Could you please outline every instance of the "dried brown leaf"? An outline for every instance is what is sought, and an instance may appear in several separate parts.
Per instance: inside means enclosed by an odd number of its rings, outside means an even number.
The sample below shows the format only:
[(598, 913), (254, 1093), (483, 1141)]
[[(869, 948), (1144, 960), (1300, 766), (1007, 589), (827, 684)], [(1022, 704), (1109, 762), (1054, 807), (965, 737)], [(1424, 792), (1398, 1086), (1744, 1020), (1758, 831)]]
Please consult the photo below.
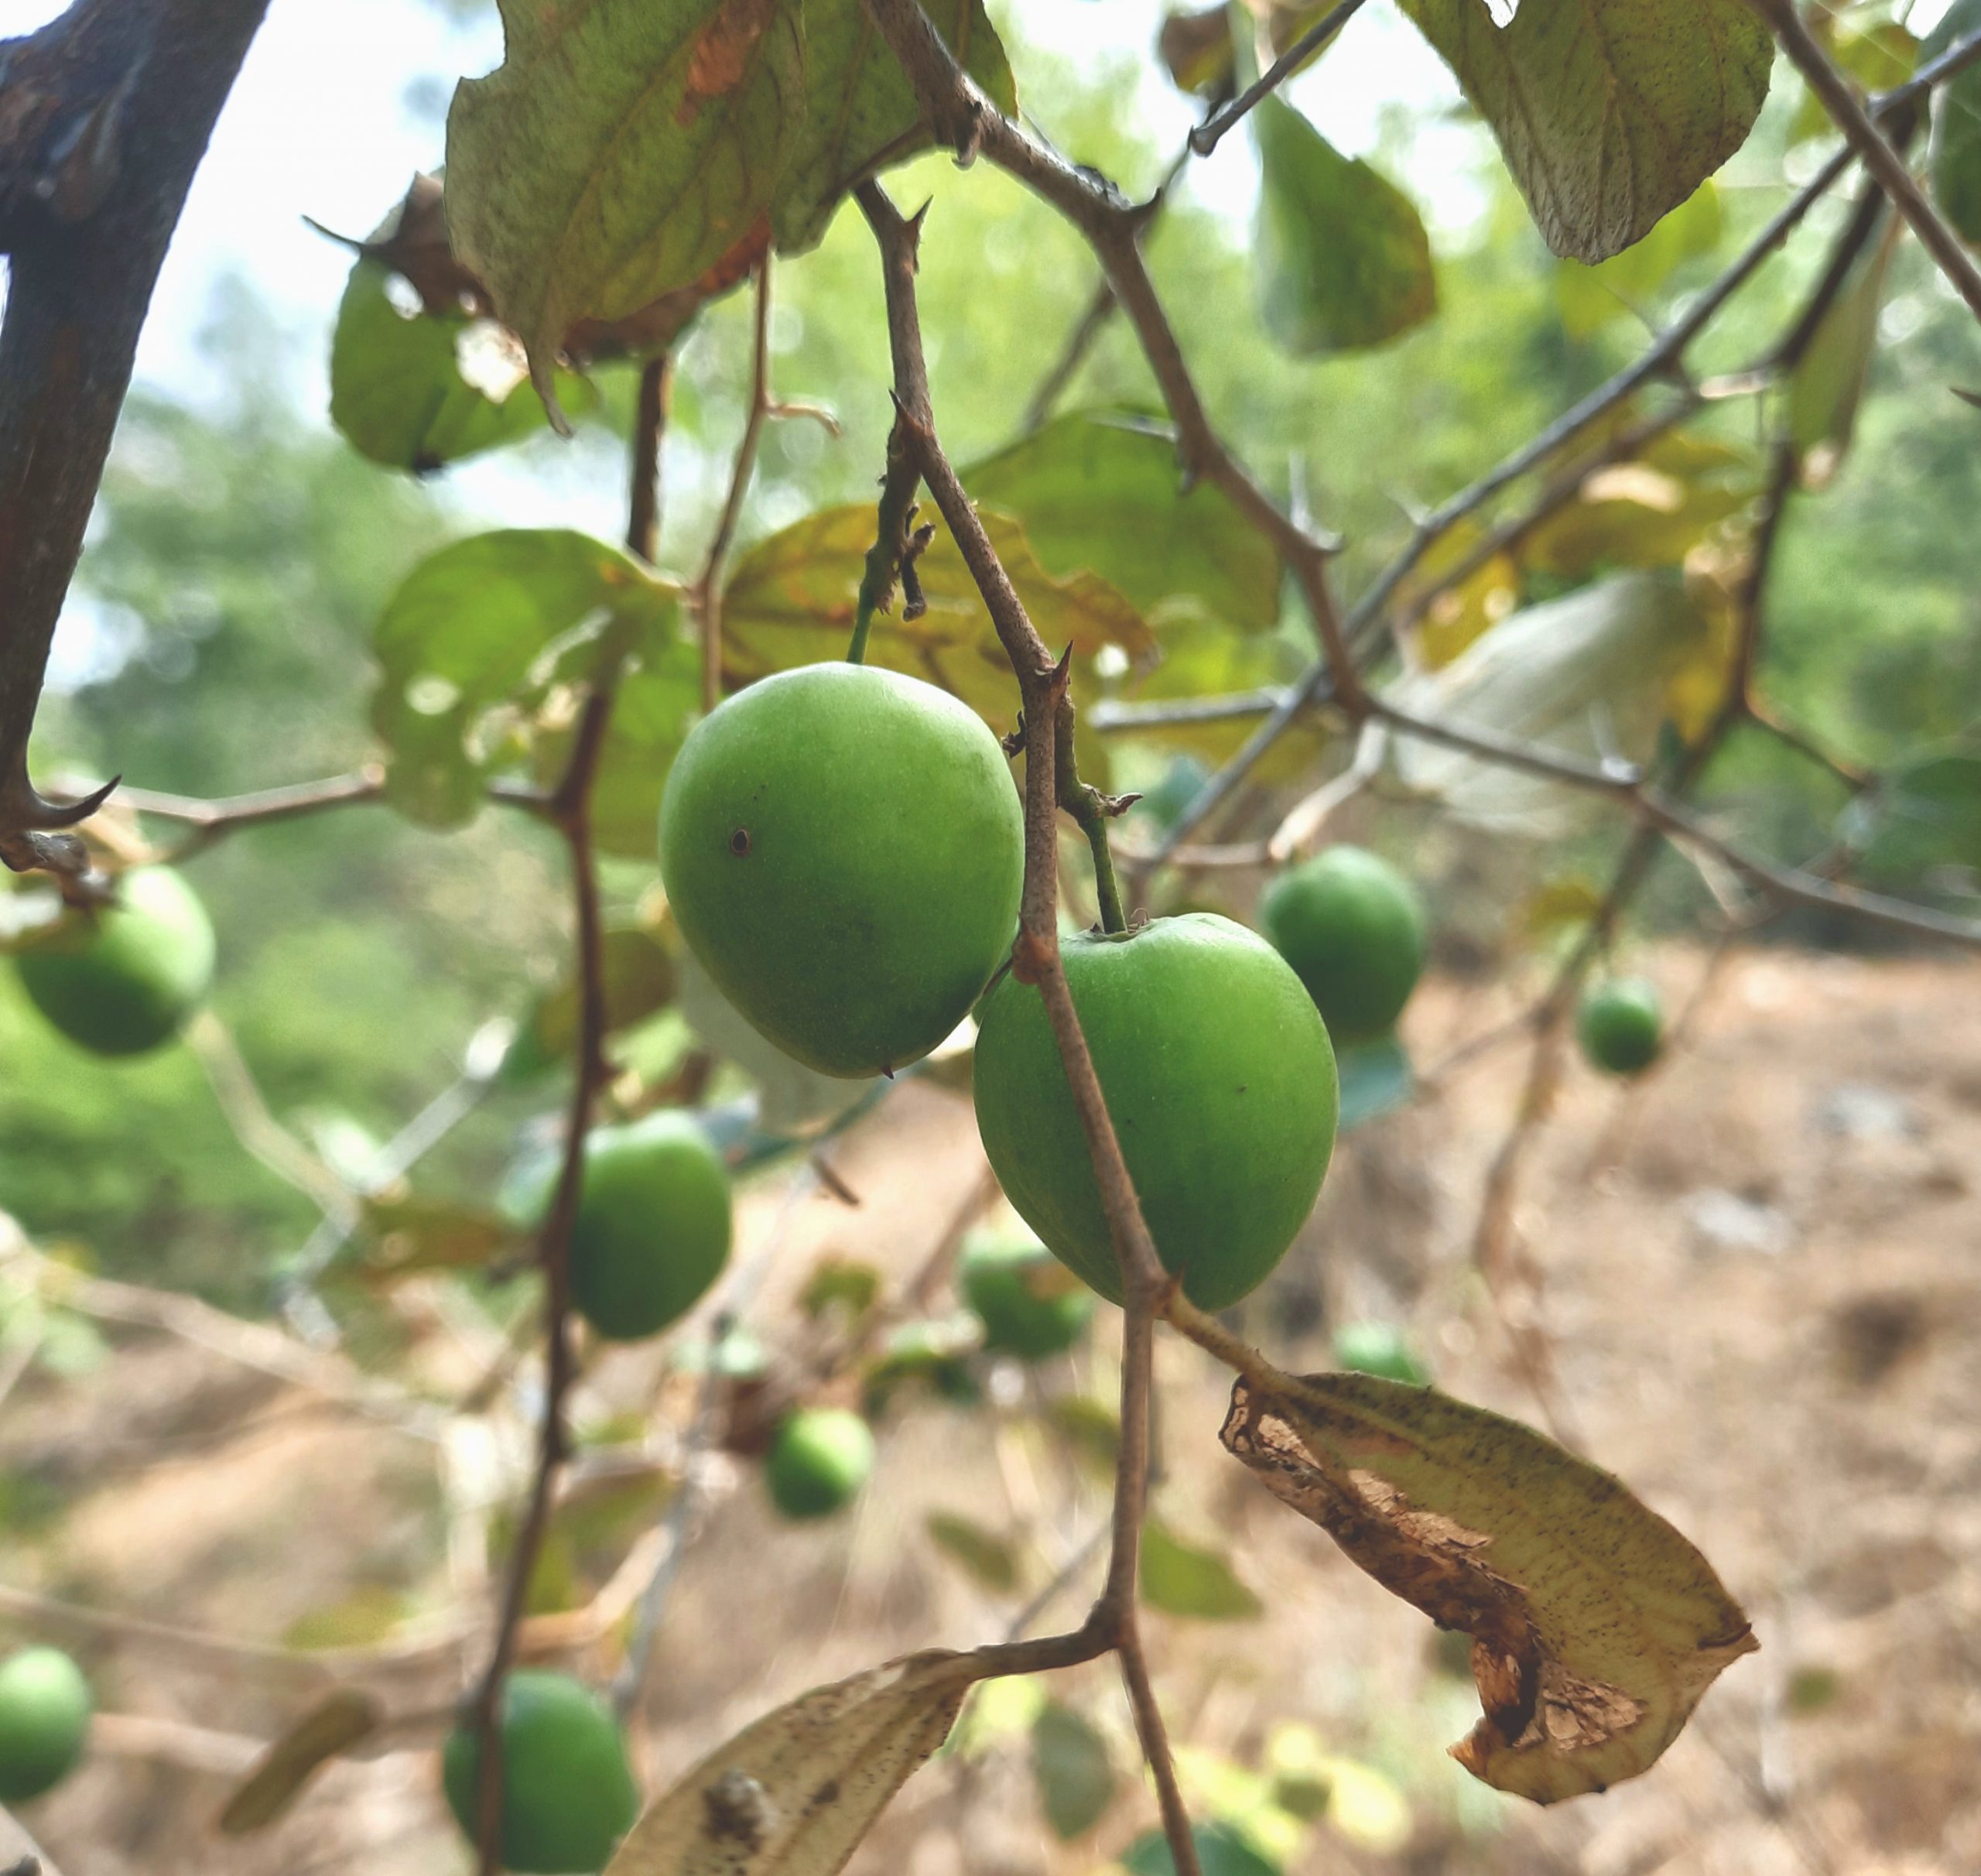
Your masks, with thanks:
[(980, 1673), (969, 1655), (933, 1650), (902, 1658), (812, 1692), (758, 1720), (703, 1761), (645, 1813), (607, 1867), (606, 1876), (836, 1876), (892, 1796), (947, 1737), (969, 1686)]
[(1517, 1422), (1428, 1390), (1355, 1374), (1329, 1374), (1260, 1385), (1240, 1378), (1220, 1437), (1274, 1494), (1327, 1530), (1356, 1564), (1445, 1628), (1469, 1633), (1483, 1717), (1452, 1754), (1482, 1781), (1544, 1803), (1603, 1789), (1646, 1771), (1676, 1737), (1703, 1693), (1727, 1663), (1757, 1646), (1745, 1616), (1697, 1549), (1611, 1476)]
[(223, 1836), (245, 1835), (269, 1827), (285, 1816), (309, 1781), (323, 1765), (370, 1736), (379, 1726), (383, 1717), (375, 1699), (360, 1689), (336, 1689), (306, 1713), (267, 1748), (248, 1776), (233, 1793), (217, 1819), (216, 1827)]

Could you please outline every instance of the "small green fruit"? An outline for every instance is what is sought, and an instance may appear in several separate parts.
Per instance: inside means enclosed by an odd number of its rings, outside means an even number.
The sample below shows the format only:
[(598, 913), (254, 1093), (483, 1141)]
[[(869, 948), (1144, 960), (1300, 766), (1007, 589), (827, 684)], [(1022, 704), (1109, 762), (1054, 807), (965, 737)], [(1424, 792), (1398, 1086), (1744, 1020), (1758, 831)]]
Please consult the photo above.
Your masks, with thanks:
[(1618, 1076), (1631, 1077), (1647, 1070), (1657, 1060), (1663, 1045), (1662, 1002), (1654, 986), (1642, 978), (1615, 979), (1593, 987), (1583, 997), (1578, 1015), (1578, 1036), (1587, 1060), (1600, 1070)]
[(1085, 1288), (1070, 1287), (1066, 1269), (1037, 1239), (1027, 1234), (985, 1231), (972, 1234), (963, 1247), (958, 1279), (964, 1300), (982, 1324), (984, 1348), (1029, 1361), (1040, 1360), (1069, 1349), (1084, 1334), (1093, 1314), (1093, 1297)]
[(1414, 1385), (1428, 1385), (1431, 1378), (1401, 1332), (1389, 1324), (1367, 1320), (1342, 1326), (1333, 1337), (1333, 1356), (1336, 1368)]
[(95, 913), (75, 913), (14, 960), (21, 982), (32, 1001), (54, 1027), (81, 1046), (106, 1056), (128, 1056), (147, 1053), (175, 1036), (206, 996), (212, 982), (215, 960), (214, 933), (201, 902), (177, 872), (161, 866), (127, 871), (118, 881), (116, 903)]
[(77, 1665), (67, 1655), (50, 1647), (24, 1649), (0, 1665), (0, 1801), (21, 1803), (53, 1789), (76, 1767), (84, 1751), (94, 1704), (90, 1686)]
[[(1336, 1070), (1328, 1036), (1311, 1000), (1283, 959), (1253, 933), (1214, 914), (1164, 918), (1131, 933), (1074, 936), (1062, 947), (1066, 978), (1158, 1254), (1200, 1308), (1222, 1309), (1253, 1290), (1278, 1264), (1311, 1210), (1330, 1158), (1339, 1105)], [(1039, 991), (1008, 976), (984, 999), (974, 1068), (976, 1114), (987, 1156), (1013, 1206), (1056, 1255), (1102, 1295), (1120, 1301), (1119, 1270), (1088, 1151)]]
[(1268, 891), (1261, 906), (1262, 929), (1305, 983), (1338, 1047), (1377, 1039), (1392, 1030), (1419, 978), (1426, 952), (1425, 923), (1421, 902), (1411, 884), (1391, 864), (1363, 849), (1338, 844), (1282, 875)]
[[(580, 1683), (562, 1673), (520, 1669), (507, 1677), (500, 1720), (503, 1787), (500, 1840), (501, 1861), (506, 1869), (529, 1876), (587, 1876), (600, 1871), (637, 1816), (640, 1803), (617, 1724), (607, 1704)], [(462, 1726), (450, 1736), (443, 1754), (443, 1783), (447, 1802), (462, 1830), (474, 1839), (481, 1742), (471, 1727)]]
[(850, 1502), (870, 1477), (874, 1460), (874, 1443), (867, 1425), (855, 1413), (840, 1409), (808, 1409), (792, 1413), (778, 1428), (766, 1460), (765, 1477), (772, 1504), (787, 1518), (805, 1521), (830, 1516)]
[(777, 1046), (819, 1073), (853, 1079), (899, 1068), (921, 1058), (953, 1031), (1011, 949), (1024, 875), (1022, 810), (998, 741), (971, 710), (933, 686), (884, 669), (834, 663), (783, 672), (727, 700), (690, 733), (670, 774), (662, 806), (659, 847), (662, 878), (679, 927), (697, 959), (734, 1007)]

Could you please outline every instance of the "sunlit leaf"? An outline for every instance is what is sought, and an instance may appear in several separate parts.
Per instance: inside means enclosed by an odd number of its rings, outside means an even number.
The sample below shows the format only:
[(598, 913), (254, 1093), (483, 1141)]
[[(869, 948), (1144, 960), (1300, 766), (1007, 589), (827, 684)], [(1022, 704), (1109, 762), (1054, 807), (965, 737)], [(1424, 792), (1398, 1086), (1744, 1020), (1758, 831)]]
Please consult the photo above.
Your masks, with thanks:
[[(1969, 245), (1981, 245), (1981, 67), (1971, 64), (1941, 87), (1934, 100), (1928, 171), (1934, 200), (1948, 223)], [(1955, 0), (1921, 50), (1922, 57), (1934, 58), (1981, 28), (1981, 0)]]
[[(1887, 18), (1858, 25), (1844, 16), (1819, 9), (1809, 14), (1806, 24), (1836, 64), (1865, 91), (1874, 94), (1895, 87), (1911, 77), (1919, 56), (1920, 43), (1903, 24)], [(1788, 130), (1790, 145), (1836, 132), (1836, 126), (1819, 98), (1805, 88)], [(1960, 10), (1957, 5), (1945, 19), (1950, 19)]]
[(905, 1658), (811, 1692), (758, 1720), (699, 1765), (644, 1813), (607, 1867), (606, 1876), (837, 1876), (890, 1798), (947, 1736), (975, 1672), (967, 1656), (932, 1651)]
[(1436, 310), (1436, 293), (1428, 237), (1415, 205), (1401, 191), (1363, 161), (1343, 156), (1296, 111), (1274, 96), (1261, 103), (1251, 115), (1262, 166), (1255, 256), (1261, 315), (1268, 331), (1279, 344), (1297, 356), (1315, 356), (1378, 345), (1422, 324)]
[(355, 1268), (366, 1282), (385, 1284), (430, 1271), (481, 1268), (518, 1243), (515, 1227), (501, 1214), (453, 1200), (413, 1195), (366, 1199), (362, 1214), (363, 1231), (370, 1241)]
[(217, 1819), (216, 1829), (224, 1836), (241, 1836), (265, 1829), (282, 1820), (310, 1779), (324, 1764), (375, 1732), (383, 1717), (374, 1696), (358, 1688), (340, 1688), (331, 1692), (290, 1726), (265, 1749), (245, 1779), (234, 1790)]
[(1057, 1704), (1048, 1705), (1033, 1724), (1031, 1742), (1032, 1768), (1046, 1822), (1061, 1841), (1070, 1841), (1090, 1831), (1107, 1811), (1117, 1787), (1116, 1775), (1105, 1741), (1087, 1720), (1071, 1709)]
[(1712, 253), (1720, 240), (1723, 219), (1717, 189), (1709, 180), (1661, 219), (1639, 241), (1606, 261), (1593, 266), (1572, 259), (1558, 263), (1555, 271), (1556, 293), (1565, 327), (1572, 338), (1586, 338), (1620, 314), (1644, 312), (1674, 272), (1685, 263)]
[[(845, 656), (864, 557), (877, 528), (871, 503), (822, 509), (755, 545), (737, 560), (724, 600), (725, 659), (734, 676), (745, 679)], [(929, 608), (918, 620), (904, 620), (902, 602), (874, 620), (867, 662), (922, 677), (953, 693), (1001, 730), (1011, 727), (1018, 704), (1017, 683), (964, 560), (946, 529), (939, 529), (917, 565)], [(990, 539), (1041, 635), (1054, 648), (1073, 645), (1077, 662), (1110, 645), (1134, 657), (1149, 655), (1155, 642), (1147, 623), (1120, 592), (1093, 573), (1054, 578), (1041, 566), (1018, 521), (990, 508), (980, 511)]]
[(1805, 487), (1820, 488), (1833, 478), (1847, 452), (1877, 351), (1878, 317), (1889, 266), (1903, 224), (1890, 216), (1883, 237), (1860, 256), (1789, 380), (1788, 419), (1791, 433), (1802, 456), (1801, 479)]
[[(610, 926), (601, 935), (600, 957), (607, 1035), (635, 1026), (665, 1008), (673, 999), (677, 980), (672, 954), (659, 930), (637, 923)], [(580, 991), (575, 975), (568, 974), (539, 999), (519, 1029), (503, 1065), (505, 1079), (525, 1080), (570, 1060), (577, 1041)]]
[(503, 0), (505, 63), (488, 77), (461, 84), (449, 116), (446, 158), (449, 221), (457, 254), (491, 290), (498, 315), (523, 341), (538, 386), (549, 397), (556, 351), (568, 327), (581, 318), (617, 320), (698, 279), (761, 224), (803, 128), (804, 38), (801, 0), (596, 0), (579, 7), (547, 7), (537, 0)]
[(1237, 1383), (1222, 1440), (1272, 1491), (1330, 1533), (1357, 1565), (1444, 1627), (1469, 1632), (1484, 1715), (1453, 1756), (1484, 1782), (1545, 1803), (1606, 1787), (1646, 1770), (1678, 1734), (1702, 1694), (1726, 1665), (1757, 1645), (1745, 1617), (1695, 1547), (1610, 1476), (1518, 1423), (1428, 1390), (1355, 1374)]
[(1269, 542), (1222, 490), (1206, 481), (1185, 493), (1170, 430), (1127, 414), (1086, 411), (1069, 413), (961, 472), (972, 497), (1014, 518), (1042, 566), (1058, 576), (1090, 571), (1109, 582), (1158, 629), (1179, 611), (1209, 617), (1245, 629), (1265, 629), (1278, 618), (1281, 574), (1279, 558)]
[(1741, 512), (1754, 497), (1755, 477), (1751, 458), (1729, 444), (1674, 432), (1656, 440), (1631, 460), (1596, 468), (1584, 479), (1576, 496), (1523, 536), (1516, 552), (1523, 565), (1569, 579), (1603, 568), (1676, 567), (1720, 522)]
[(1144, 1527), (1141, 1552), (1140, 1584), (1141, 1598), (1148, 1605), (1174, 1615), (1206, 1620), (1249, 1620), (1263, 1613), (1264, 1607), (1255, 1594), (1239, 1580), (1229, 1562), (1216, 1552), (1186, 1544), (1153, 1520)]
[(1775, 50), (1770, 32), (1746, 0), (1524, 0), (1504, 27), (1483, 0), (1403, 0), (1404, 8), (1452, 69), (1469, 99), (1491, 127), (1538, 227), (1555, 254), (1595, 263), (1637, 243), (1744, 143), (1766, 95)]
[(1414, 637), (1420, 661), (1429, 669), (1448, 665), (1493, 625), (1515, 610), (1519, 593), (1518, 569), (1511, 553), (1493, 553), (1463, 580), (1445, 586), (1446, 578), (1480, 549), (1485, 531), (1476, 522), (1467, 519), (1446, 530), (1423, 556), (1411, 577), (1399, 588), (1395, 603), (1398, 611), (1415, 614), (1422, 608)]
[(1010, 1595), (1018, 1587), (1019, 1572), (1017, 1556), (1009, 1541), (968, 1518), (952, 1512), (937, 1511), (929, 1514), (925, 1527), (932, 1542), (963, 1569), (981, 1587), (997, 1596)]
[[(906, 75), (885, 45), (861, 0), (808, 0), (805, 6), (804, 122), (772, 211), (779, 249), (795, 253), (816, 245), (843, 195), (854, 183), (927, 145), (930, 141)], [(1011, 115), (1016, 109), (1015, 87), (1004, 49), (979, 0), (937, 0), (922, 9), (968, 74), (1001, 111)]]

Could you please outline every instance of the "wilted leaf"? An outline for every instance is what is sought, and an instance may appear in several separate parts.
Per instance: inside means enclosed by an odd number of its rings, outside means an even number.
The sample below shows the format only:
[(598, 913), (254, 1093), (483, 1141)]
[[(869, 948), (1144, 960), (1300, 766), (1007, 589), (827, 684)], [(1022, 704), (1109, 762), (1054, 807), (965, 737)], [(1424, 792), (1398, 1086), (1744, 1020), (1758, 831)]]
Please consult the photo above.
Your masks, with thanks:
[(245, 1780), (235, 1790), (217, 1817), (216, 1827), (222, 1835), (241, 1836), (267, 1828), (283, 1817), (320, 1767), (374, 1733), (383, 1717), (374, 1697), (360, 1689), (340, 1688), (330, 1693), (267, 1748)]
[(1034, 1723), (1032, 1734), (1032, 1763), (1047, 1823), (1061, 1841), (1070, 1841), (1090, 1831), (1109, 1809), (1116, 1787), (1116, 1776), (1105, 1742), (1087, 1720), (1071, 1710), (1056, 1703), (1046, 1707)]
[[(809, 0), (805, 7), (804, 122), (772, 211), (778, 246), (784, 252), (802, 252), (820, 240), (841, 197), (855, 183), (926, 146), (931, 140), (905, 74), (878, 34), (862, 0)], [(1008, 115), (1016, 111), (1015, 88), (1004, 49), (979, 0), (936, 0), (922, 9), (958, 61), (999, 110)]]
[[(748, 680), (800, 665), (843, 657), (852, 628), (864, 558), (874, 537), (876, 522), (871, 503), (822, 509), (757, 544), (737, 560), (724, 597), (723, 623), (727, 660), (734, 675)], [(922, 677), (951, 691), (1000, 728), (1009, 728), (1018, 709), (1017, 684), (964, 560), (947, 531), (940, 528), (917, 564), (929, 609), (916, 621), (903, 620), (900, 607), (873, 620), (867, 662)], [(1078, 664), (1107, 644), (1138, 657), (1151, 652), (1155, 642), (1146, 622), (1120, 592), (1093, 573), (1056, 579), (1045, 571), (1017, 520), (988, 507), (979, 511), (992, 543), (1041, 635), (1054, 648), (1073, 645)]]
[(1539, 228), (1555, 254), (1594, 263), (1637, 243), (1744, 142), (1766, 95), (1775, 50), (1771, 33), (1746, 0), (1524, 0), (1504, 28), (1483, 0), (1403, 0), (1403, 7), (1455, 72), (1468, 98), (1490, 125)]
[[(477, 811), (489, 774), (515, 764), (531, 745), (536, 711), (556, 679), (581, 676), (600, 645), (636, 634), (641, 658), (692, 684), (693, 652), (676, 637), (677, 592), (619, 549), (570, 529), (504, 529), (470, 537), (443, 548), (416, 566), (388, 601), (374, 631), (374, 652), (382, 671), (371, 711), (373, 726), (388, 748), (387, 797), (410, 818), (435, 827), (462, 825)], [(615, 737), (630, 730), (638, 707), (636, 679), (615, 709)], [(678, 715), (671, 722), (676, 743), (686, 727)]]
[[(1949, 224), (1970, 245), (1981, 245), (1981, 67), (1971, 64), (1941, 87), (1934, 100), (1929, 176), (1935, 200)], [(1935, 58), (1981, 27), (1981, 0), (1955, 0), (1921, 50), (1925, 59)]]
[(1261, 317), (1270, 335), (1296, 356), (1315, 356), (1378, 345), (1425, 321), (1436, 310), (1435, 286), (1427, 233), (1410, 198), (1364, 162), (1343, 156), (1295, 110), (1275, 97), (1264, 100), (1251, 115), (1262, 166), (1255, 256)]
[(1801, 481), (1807, 488), (1820, 488), (1833, 478), (1847, 450), (1877, 351), (1878, 317), (1890, 262), (1904, 224), (1890, 216), (1883, 237), (1860, 256), (1790, 378), (1788, 420), (1793, 440), (1802, 455)]
[(1272, 545), (1219, 488), (1206, 481), (1184, 493), (1171, 430), (1127, 414), (1084, 410), (1068, 414), (963, 471), (963, 481), (976, 500), (1013, 516), (1043, 567), (1059, 576), (1090, 571), (1110, 583), (1158, 628), (1177, 612), (1202, 614), (1247, 630), (1266, 630), (1278, 617), (1281, 570)]
[(1240, 1379), (1221, 1438), (1271, 1490), (1331, 1534), (1354, 1563), (1443, 1627), (1469, 1632), (1484, 1716), (1452, 1755), (1484, 1782), (1544, 1803), (1604, 1788), (1647, 1770), (1676, 1736), (1706, 1689), (1729, 1662), (1757, 1646), (1743, 1614), (1695, 1549), (1610, 1475), (1517, 1423), (1434, 1392), (1361, 1374), (1323, 1374), (1264, 1386)]
[(1141, 1599), (1148, 1605), (1173, 1615), (1209, 1620), (1249, 1620), (1264, 1613), (1264, 1606), (1256, 1594), (1238, 1579), (1229, 1563), (1217, 1553), (1186, 1545), (1153, 1520), (1144, 1527), (1141, 1551), (1140, 1584)]
[(980, 1587), (996, 1595), (1009, 1595), (1017, 1589), (1019, 1580), (1018, 1559), (1011, 1544), (1004, 1538), (959, 1515), (937, 1511), (927, 1516), (926, 1528), (932, 1542), (963, 1567)]
[(1621, 313), (1644, 311), (1652, 297), (1681, 265), (1712, 253), (1721, 237), (1723, 219), (1718, 191), (1710, 181), (1703, 183), (1687, 200), (1662, 217), (1642, 238), (1610, 258), (1592, 267), (1572, 259), (1558, 263), (1555, 281), (1564, 325), (1572, 338), (1585, 339)]
[(579, 319), (618, 320), (697, 279), (764, 222), (803, 124), (804, 47), (801, 0), (594, 0), (584, 6), (554, 8), (534, 0), (502, 0), (506, 60), (494, 74), (460, 86), (448, 118), (448, 219), (457, 255), (489, 288), (499, 316), (523, 340), (537, 385), (549, 402), (555, 354), (567, 327)]
[(1158, 34), (1157, 53), (1175, 84), (1185, 92), (1209, 98), (1227, 98), (1235, 87), (1230, 12), (1225, 5), (1213, 5), (1198, 10), (1172, 10), (1165, 14)]
[(1410, 1060), (1401, 1042), (1393, 1036), (1379, 1040), (1340, 1047), (1336, 1051), (1339, 1083), (1339, 1130), (1343, 1133), (1406, 1105), (1412, 1097), (1414, 1081)]
[(837, 1876), (893, 1794), (947, 1736), (975, 1672), (967, 1655), (934, 1651), (905, 1657), (812, 1692), (760, 1720), (703, 1761), (645, 1813), (607, 1866), (606, 1876)]
[[(1191, 1835), (1203, 1876), (1281, 1876), (1281, 1866), (1268, 1860), (1234, 1829), (1220, 1822), (1193, 1826)], [(1122, 1867), (1133, 1876), (1176, 1876), (1175, 1859), (1163, 1833), (1156, 1830), (1139, 1837), (1121, 1859)]]

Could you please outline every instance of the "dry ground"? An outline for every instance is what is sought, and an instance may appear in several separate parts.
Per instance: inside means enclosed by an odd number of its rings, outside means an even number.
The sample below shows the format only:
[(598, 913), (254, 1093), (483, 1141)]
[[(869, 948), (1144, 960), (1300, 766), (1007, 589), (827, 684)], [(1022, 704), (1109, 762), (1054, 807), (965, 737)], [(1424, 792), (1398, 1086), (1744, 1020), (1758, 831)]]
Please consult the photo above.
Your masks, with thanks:
[[(1289, 1718), (1381, 1772), (1408, 1800), (1408, 1840), (1381, 1854), (1324, 1826), (1306, 1840), (1292, 1876), (1326, 1871), (1976, 1876), (1981, 1861), (1981, 970), (1970, 964), (1866, 963), (1764, 952), (1730, 962), (1678, 1058), (1623, 1094), (1576, 1069), (1534, 1159), (1520, 1212), (1575, 1437), (1699, 1543), (1752, 1615), (1764, 1651), (1731, 1669), (1666, 1760), (1636, 1783), (1546, 1813), (1484, 1792), (1442, 1754), (1469, 1726), (1469, 1691), (1442, 1668), (1425, 1623), (1359, 1575), (1218, 1450), (1225, 1381), (1189, 1347), (1161, 1350), (1162, 1515), (1184, 1537), (1228, 1546), (1270, 1614), (1253, 1623), (1151, 1622), (1161, 1693), (1179, 1737), (1244, 1765)], [(446, 1612), (474, 1583), (478, 1512), (517, 1455), (457, 1426), (438, 1442), (376, 1423), (166, 1337), (120, 1334), (115, 1361), (80, 1381), (28, 1381), (0, 1412), (0, 1473), (69, 1493), (67, 1514), (29, 1539), (0, 1539), (0, 1583), (157, 1624), (267, 1645), (310, 1612), (395, 1591), (430, 1644), (370, 1674), (401, 1712), (443, 1708), (464, 1672)], [(1093, 1528), (1102, 1501), (1018, 1397), (992, 1415), (920, 1402), (888, 1420), (880, 1473), (856, 1514), (821, 1531), (775, 1525), (747, 1467), (733, 1463), (668, 1605), (642, 1748), (648, 1779), (662, 1778), (772, 1702), (891, 1653), (997, 1634), (1014, 1607), (962, 1578), (927, 1542), (924, 1517), (943, 1508), (1025, 1536), (1035, 1585)], [(90, 1659), (115, 1715), (89, 1768), (29, 1818), (67, 1876), (444, 1875), (467, 1867), (438, 1806), (430, 1737), (330, 1772), (280, 1829), (233, 1844), (206, 1830), (248, 1741), (269, 1737), (323, 1678), (289, 1659), (41, 1618), (25, 1627), (71, 1640)], [(1321, 1211), (1251, 1325), (1288, 1366), (1320, 1366), (1329, 1318), (1382, 1314), (1411, 1323), (1448, 1391), (1535, 1419), (1465, 1261), (1482, 1170), (1504, 1128), (1522, 1064), (1517, 1048), (1479, 1060), (1432, 1100), (1360, 1131), (1344, 1146)], [(906, 1279), (982, 1176), (965, 1102), (912, 1086), (836, 1152), (859, 1208), (772, 1186), (748, 1200), (743, 1249), (775, 1241), (760, 1313), (771, 1323), (823, 1255), (861, 1257)], [(852, 1867), (870, 1875), (1061, 1876), (1096, 1868), (1151, 1820), (1147, 1795), (1130, 1785), (1089, 1838), (1060, 1847), (1041, 1826), (1020, 1740), (919, 1774)], [(1509, 994), (1433, 987), (1411, 1016), (1420, 1061), (1492, 1023)], [(423, 1371), (441, 1386), (474, 1373), (486, 1350), (429, 1296)], [(655, 1398), (652, 1357), (615, 1357), (590, 1378), (594, 1411)], [(1126, 1723), (1108, 1673), (1096, 1667), (1055, 1689), (1118, 1738)], [(1111, 1385), (1107, 1336), (1039, 1386), (1102, 1394)], [(1652, 960), (1675, 999), (1699, 980), (1702, 960), (1676, 951)], [(688, 1383), (659, 1388), (677, 1412)]]

